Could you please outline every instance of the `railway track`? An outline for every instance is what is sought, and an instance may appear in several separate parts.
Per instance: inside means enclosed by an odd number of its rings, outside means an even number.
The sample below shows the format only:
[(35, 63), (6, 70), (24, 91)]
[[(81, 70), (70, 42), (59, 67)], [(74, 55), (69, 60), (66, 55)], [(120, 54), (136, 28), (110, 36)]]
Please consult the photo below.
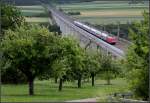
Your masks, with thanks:
[(53, 14), (54, 15), (58, 17), (60, 19), (66, 23), (71, 27), (75, 29), (75, 30), (79, 32), (87, 38), (91, 40), (96, 43), (96, 44), (101, 46), (102, 47), (106, 49), (110, 52), (114, 54), (119, 57), (121, 57), (121, 58), (125, 56), (125, 55), (124, 51), (125, 53), (129, 45), (128, 41), (127, 43), (126, 40), (119, 39), (118, 43), (115, 45), (111, 45), (103, 41), (87, 32), (83, 30), (75, 25), (74, 24), (74, 19), (73, 19), (65, 14), (61, 12), (53, 7), (51, 7), (48, 5), (46, 5), (47, 9), (49, 9)]

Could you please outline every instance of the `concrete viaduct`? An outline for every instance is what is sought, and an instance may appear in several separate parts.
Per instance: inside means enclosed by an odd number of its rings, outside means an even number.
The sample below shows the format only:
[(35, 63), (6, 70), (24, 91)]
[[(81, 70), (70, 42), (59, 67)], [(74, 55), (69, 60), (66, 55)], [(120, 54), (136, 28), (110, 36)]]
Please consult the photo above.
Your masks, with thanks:
[(74, 24), (73, 22), (74, 20), (68, 16), (53, 7), (49, 5), (44, 4), (44, 5), (50, 12), (53, 19), (60, 28), (61, 31), (63, 36), (73, 35), (74, 37), (80, 41), (80, 45), (85, 48), (86, 47), (88, 47), (88, 49), (99, 49), (103, 51), (103, 52), (108, 54), (108, 53), (112, 55), (113, 57), (118, 58), (124, 58), (125, 56), (125, 55), (124, 51), (118, 48), (103, 41), (94, 36), (80, 28), (75, 25)]

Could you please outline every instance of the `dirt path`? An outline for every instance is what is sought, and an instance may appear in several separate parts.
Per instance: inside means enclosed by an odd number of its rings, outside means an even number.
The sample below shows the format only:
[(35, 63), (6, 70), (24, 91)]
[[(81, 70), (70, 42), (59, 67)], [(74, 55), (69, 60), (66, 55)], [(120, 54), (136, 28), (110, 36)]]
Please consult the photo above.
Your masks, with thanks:
[(90, 98), (77, 100), (65, 101), (68, 102), (84, 102), (89, 103), (87, 102), (92, 103), (96, 103), (98, 98), (98, 97), (94, 98)]

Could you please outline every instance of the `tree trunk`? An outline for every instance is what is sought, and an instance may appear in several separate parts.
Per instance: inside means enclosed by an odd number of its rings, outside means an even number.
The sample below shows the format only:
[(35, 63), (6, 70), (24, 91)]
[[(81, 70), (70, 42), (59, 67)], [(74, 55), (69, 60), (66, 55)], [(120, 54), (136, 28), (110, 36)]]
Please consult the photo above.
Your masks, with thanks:
[(78, 79), (78, 88), (81, 88), (81, 82), (82, 76), (80, 75)]
[(57, 79), (59, 78), (55, 77), (55, 83), (57, 83)]
[(62, 89), (63, 80), (64, 79), (60, 78), (59, 85), (59, 91), (63, 90)]
[(94, 86), (94, 75), (95, 77), (94, 73), (91, 74), (92, 80), (92, 86)]
[(107, 79), (107, 84), (110, 85), (110, 78)]
[(30, 79), (29, 82), (29, 95), (34, 95), (34, 79)]
[(88, 78), (88, 82), (90, 82), (89, 76)]

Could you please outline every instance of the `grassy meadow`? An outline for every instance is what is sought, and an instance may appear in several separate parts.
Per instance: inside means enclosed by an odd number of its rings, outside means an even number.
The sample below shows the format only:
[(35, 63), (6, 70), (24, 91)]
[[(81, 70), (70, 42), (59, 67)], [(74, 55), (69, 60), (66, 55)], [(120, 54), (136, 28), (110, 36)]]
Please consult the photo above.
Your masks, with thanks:
[(28, 86), (27, 84), (17, 85), (6, 84), (1, 86), (1, 101), (4, 102), (42, 102), (59, 101), (59, 102), (71, 100), (81, 99), (88, 98), (99, 97), (98, 101), (102, 101), (107, 100), (107, 96), (113, 93), (118, 92), (126, 92), (128, 91), (128, 87), (127, 82), (123, 79), (117, 78), (119, 79), (112, 80), (112, 84), (110, 85), (105, 85), (106, 81), (102, 80), (96, 80), (95, 88), (91, 86), (91, 82), (87, 82), (83, 83), (82, 88), (77, 88), (77, 83), (75, 82), (65, 82), (63, 85), (63, 89), (60, 93), (58, 90), (58, 84), (56, 84), (55, 85), (54, 80), (47, 80), (41, 81), (37, 80), (33, 83), (35, 83), (35, 95), (33, 96), (29, 96), (28, 93)]
[(136, 4), (128, 4), (128, 2), (126, 1), (96, 1), (92, 2), (88, 2), (78, 3), (67, 4), (57, 5), (57, 8), (60, 8), (64, 10), (64, 12), (79, 12), (82, 14), (77, 16), (72, 16), (78, 20), (85, 22), (88, 22), (92, 24), (104, 24), (117, 23), (119, 21), (121, 23), (131, 22), (137, 20), (142, 20), (142, 13), (144, 10), (148, 11), (148, 3), (145, 2), (143, 5), (142, 3)]

